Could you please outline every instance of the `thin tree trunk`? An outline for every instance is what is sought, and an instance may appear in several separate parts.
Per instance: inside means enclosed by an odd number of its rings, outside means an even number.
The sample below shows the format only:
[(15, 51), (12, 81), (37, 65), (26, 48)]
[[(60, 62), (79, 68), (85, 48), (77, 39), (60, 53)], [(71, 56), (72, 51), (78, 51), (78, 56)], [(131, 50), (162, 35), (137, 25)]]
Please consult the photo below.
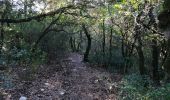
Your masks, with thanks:
[(1, 22), (1, 26), (0, 37), (0, 56), (2, 53), (2, 49), (4, 41), (4, 29), (3, 28), (4, 24), (2, 23)]
[(76, 51), (76, 40), (73, 36), (73, 42), (72, 40), (74, 52)]
[(109, 50), (109, 63), (111, 63), (112, 53), (112, 41), (113, 37), (112, 39), (113, 34), (113, 30), (111, 26), (110, 33), (110, 38), (109, 45), (110, 43)]
[(105, 41), (106, 43), (105, 37), (106, 39), (105, 30), (105, 19), (103, 19), (103, 26), (102, 24), (103, 30), (103, 36), (102, 47), (103, 57), (103, 61), (105, 57)]
[(27, 18), (28, 6), (28, 2), (29, 1), (25, 0), (24, 7), (24, 12), (25, 18)]
[(157, 46), (157, 42), (154, 38), (152, 41), (153, 45), (152, 43), (152, 62), (153, 72), (152, 70), (153, 74), (153, 79), (156, 85), (160, 85), (160, 81), (158, 68), (159, 60), (159, 51)]
[[(1, 23), (0, 26), (1, 24), (0, 31), (0, 57), (2, 54), (2, 49), (4, 41), (4, 23), (2, 21)], [(2, 19), (4, 19), (6, 15), (6, 12), (4, 11), (1, 16)], [(5, 5), (6, 5), (6, 4), (5, 3)]]
[(167, 46), (168, 44), (168, 49), (167, 50), (168, 54), (165, 61), (164, 66), (164, 68), (169, 75), (170, 75), (170, 37), (167, 42), (168, 42)]
[(80, 35), (79, 39), (80, 38), (79, 42), (77, 46), (77, 50), (80, 51), (81, 51), (82, 45), (82, 32), (81, 30), (79, 35)]
[(138, 39), (138, 46), (136, 47), (139, 59), (139, 70), (141, 75), (144, 75), (145, 74), (145, 70), (144, 63), (145, 62), (144, 55), (142, 48), (142, 42), (140, 36)]
[(88, 41), (85, 53), (84, 54), (84, 61), (87, 62), (89, 61), (88, 57), (90, 52), (91, 46), (91, 35), (89, 34), (87, 29), (85, 25), (83, 23), (82, 27), (86, 36)]
[(70, 45), (72, 52), (75, 52), (74, 43), (73, 37), (70, 37)]
[(122, 45), (121, 46), (122, 55), (125, 59), (125, 52), (124, 47), (125, 49), (124, 45), (125, 47), (124, 41), (124, 37), (122, 37), (122, 42), (121, 40)]

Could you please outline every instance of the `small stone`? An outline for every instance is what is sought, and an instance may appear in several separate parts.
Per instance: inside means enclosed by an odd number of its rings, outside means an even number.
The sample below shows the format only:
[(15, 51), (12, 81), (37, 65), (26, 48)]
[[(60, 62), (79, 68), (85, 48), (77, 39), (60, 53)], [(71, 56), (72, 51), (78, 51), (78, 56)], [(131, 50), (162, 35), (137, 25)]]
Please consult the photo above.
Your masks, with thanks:
[(59, 90), (59, 94), (62, 95), (66, 94), (65, 93), (65, 90)]
[(60, 95), (64, 95), (66, 93), (64, 91), (60, 91)]
[(49, 83), (45, 83), (46, 87), (47, 86), (51, 85)]
[(21, 100), (27, 100), (27, 97), (22, 96), (18, 99)]
[(42, 92), (46, 90), (44, 89), (40, 89)]
[(114, 86), (109, 86), (110, 91), (113, 87)]
[(99, 81), (100, 80), (95, 80), (94, 83), (98, 83)]

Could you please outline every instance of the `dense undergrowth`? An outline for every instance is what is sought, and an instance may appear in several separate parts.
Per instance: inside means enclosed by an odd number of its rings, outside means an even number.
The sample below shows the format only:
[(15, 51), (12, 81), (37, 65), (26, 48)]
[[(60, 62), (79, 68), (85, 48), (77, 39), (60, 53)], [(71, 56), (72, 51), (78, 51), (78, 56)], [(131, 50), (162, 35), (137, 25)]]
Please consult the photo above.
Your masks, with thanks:
[(170, 85), (169, 83), (165, 84), (162, 84), (162, 85), (158, 87), (154, 86), (152, 80), (151, 82), (148, 76), (141, 77), (141, 75), (137, 74), (133, 74), (131, 75), (126, 75), (122, 80), (120, 86), (119, 92), (119, 96), (120, 100), (170, 100), (170, 94), (169, 96), (170, 90)]

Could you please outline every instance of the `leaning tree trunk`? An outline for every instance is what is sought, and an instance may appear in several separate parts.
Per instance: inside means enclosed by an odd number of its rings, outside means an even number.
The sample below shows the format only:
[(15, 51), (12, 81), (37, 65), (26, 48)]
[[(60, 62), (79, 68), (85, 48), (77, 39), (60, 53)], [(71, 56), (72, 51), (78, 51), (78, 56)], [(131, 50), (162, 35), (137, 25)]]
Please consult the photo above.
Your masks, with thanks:
[(87, 62), (89, 61), (88, 57), (90, 52), (91, 46), (91, 35), (89, 34), (87, 29), (85, 25), (83, 23), (82, 27), (86, 36), (88, 41), (85, 53), (84, 54), (84, 61)]

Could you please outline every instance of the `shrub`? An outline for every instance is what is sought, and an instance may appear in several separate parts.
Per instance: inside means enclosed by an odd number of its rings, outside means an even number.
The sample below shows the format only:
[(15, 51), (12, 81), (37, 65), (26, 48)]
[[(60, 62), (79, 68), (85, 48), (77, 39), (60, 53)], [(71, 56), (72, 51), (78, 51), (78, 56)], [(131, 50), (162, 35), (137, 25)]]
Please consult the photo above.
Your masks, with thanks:
[(120, 100), (170, 100), (170, 94), (169, 96), (170, 90), (170, 84), (166, 84), (160, 87), (154, 87), (153, 88), (152, 83), (153, 82), (149, 81), (149, 77), (147, 76), (141, 76), (137, 74), (131, 74), (133, 75), (129, 75), (125, 76), (121, 82), (120, 86), (119, 95)]

